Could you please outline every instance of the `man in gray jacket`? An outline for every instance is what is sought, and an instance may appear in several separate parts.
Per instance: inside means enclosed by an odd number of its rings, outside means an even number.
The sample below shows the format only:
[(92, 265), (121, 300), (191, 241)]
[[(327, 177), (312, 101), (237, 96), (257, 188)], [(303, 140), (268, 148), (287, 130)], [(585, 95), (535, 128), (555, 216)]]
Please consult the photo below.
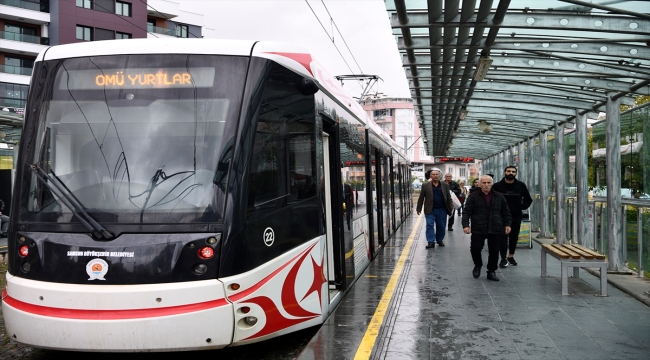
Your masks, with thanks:
[(492, 190), (492, 177), (484, 175), (480, 177), (480, 183), (481, 191), (477, 191), (472, 193), (467, 197), (462, 215), (462, 221), (463, 231), (467, 234), (471, 234), (471, 243), (470, 248), (472, 257), (475, 265), (473, 271), (474, 278), (480, 277), (480, 270), (483, 264), (481, 253), (487, 238), (489, 252), (487, 268), (487, 280), (500, 281), (495, 273), (499, 255), (499, 244), (503, 234), (508, 234), (511, 230), (511, 216), (506, 199), (501, 193)]
[(419, 216), (424, 204), (424, 211), (426, 222), (426, 227), (427, 249), (435, 247), (436, 241), (439, 246), (445, 246), (443, 241), (445, 234), (445, 228), (447, 220), (447, 216), (453, 214), (453, 205), (450, 193), (450, 189), (446, 182), (440, 182), (440, 171), (435, 169), (428, 172), (431, 180), (423, 184), (421, 190), (418, 200), (416, 211)]

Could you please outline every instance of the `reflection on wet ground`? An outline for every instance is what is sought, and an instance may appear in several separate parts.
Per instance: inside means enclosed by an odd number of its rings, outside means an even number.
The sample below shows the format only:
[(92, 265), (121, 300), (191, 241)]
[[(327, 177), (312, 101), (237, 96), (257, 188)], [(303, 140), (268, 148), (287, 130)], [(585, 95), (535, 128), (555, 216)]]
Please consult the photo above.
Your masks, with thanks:
[[(377, 359), (648, 359), (650, 352), (650, 307), (609, 285), (609, 297), (599, 297), (599, 279), (581, 270), (581, 278), (570, 278), (569, 289), (572, 295), (561, 296), (559, 261), (548, 259), (549, 278), (540, 277), (540, 252), (538, 243), (532, 249), (518, 248), (515, 255), (519, 265), (497, 270), (500, 282), (487, 281), (484, 267), (478, 280), (472, 277), (473, 265), (469, 251), (469, 236), (462, 233), (460, 221), (456, 221), (454, 231), (447, 234), (444, 247), (425, 250), (424, 221), (414, 235), (414, 243), (374, 346), (371, 358)], [(408, 219), (358, 281), (324, 325), (251, 345), (220, 350), (172, 354), (181, 357), (232, 359), (353, 359), (417, 218), (414, 214)], [(0, 353), (0, 359), (112, 359), (118, 356), (122, 359), (154, 359), (166, 354), (96, 354), (35, 350), (8, 341)], [(487, 264), (487, 247), (483, 255)]]
[[(612, 286), (608, 287), (609, 297), (599, 297), (599, 279), (582, 270), (579, 278), (570, 278), (569, 289), (572, 295), (561, 296), (559, 261), (548, 259), (549, 277), (540, 278), (540, 247), (536, 242), (533, 248), (517, 248), (515, 256), (519, 265), (497, 270), (498, 282), (487, 281), (485, 266), (478, 279), (473, 278), (469, 236), (462, 232), (460, 221), (456, 221), (453, 232), (447, 233), (444, 247), (425, 250), (424, 225), (416, 232), (416, 238), (372, 352), (372, 359), (648, 359), (650, 352), (650, 308)], [(396, 236), (368, 269), (303, 352), (301, 359), (353, 359), (417, 216), (413, 215), (398, 232)], [(487, 261), (487, 247), (483, 251), (484, 265)]]

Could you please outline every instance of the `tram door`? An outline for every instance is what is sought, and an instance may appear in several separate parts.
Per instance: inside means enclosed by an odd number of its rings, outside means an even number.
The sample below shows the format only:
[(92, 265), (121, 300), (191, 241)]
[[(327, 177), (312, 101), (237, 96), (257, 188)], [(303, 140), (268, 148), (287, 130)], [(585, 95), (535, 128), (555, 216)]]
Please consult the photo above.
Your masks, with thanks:
[(375, 149), (370, 151), (373, 153), (372, 173), (372, 190), (373, 194), (372, 199), (372, 205), (374, 213), (373, 220), (373, 236), (375, 252), (373, 256), (376, 256), (378, 248), (384, 245), (383, 219), (382, 194), (382, 169), (381, 165), (382, 157), (378, 148), (373, 148)]
[[(332, 195), (330, 191), (325, 191), (325, 206), (326, 234), (328, 267), (328, 278), (331, 279), (335, 278), (334, 267), (332, 261), (334, 257), (332, 247), (334, 234), (331, 232), (332, 226)], [(323, 155), (324, 169), (325, 189), (329, 189), (330, 187), (329, 154), (328, 150), (329, 148), (329, 137), (325, 132), (323, 135)]]
[(384, 210), (382, 215), (384, 232), (384, 243), (389, 239), (392, 233), (392, 223), (391, 219), (392, 215), (391, 204), (391, 194), (390, 163), (390, 157), (382, 156), (382, 182), (383, 208)]
[(345, 288), (346, 284), (344, 275), (345, 271), (344, 267), (343, 236), (342, 226), (343, 222), (342, 200), (342, 188), (339, 161), (339, 157), (336, 151), (338, 144), (337, 138), (338, 132), (338, 126), (332, 126), (329, 131), (323, 133), (323, 159), (324, 193), (326, 237), (327, 270), (329, 283), (330, 295), (330, 301), (336, 297), (337, 291)]

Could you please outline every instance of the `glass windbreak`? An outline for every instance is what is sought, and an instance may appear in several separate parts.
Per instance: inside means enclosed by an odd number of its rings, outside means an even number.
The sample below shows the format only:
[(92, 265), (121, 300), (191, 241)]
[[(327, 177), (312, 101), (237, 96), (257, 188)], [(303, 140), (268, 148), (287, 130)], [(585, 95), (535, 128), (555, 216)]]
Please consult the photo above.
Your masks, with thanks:
[[(621, 197), (626, 198), (650, 199), (650, 166), (647, 160), (650, 147), (645, 146), (650, 129), (648, 129), (650, 122), (650, 106), (644, 105), (622, 113), (620, 117), (620, 151)], [(589, 165), (589, 186), (595, 196), (606, 196), (607, 176), (606, 131), (606, 122), (602, 121), (593, 125), (590, 131), (588, 144), (590, 148), (591, 161)]]
[[(46, 64), (50, 87), (51, 96), (40, 105), (37, 140), (26, 170), (31, 175), (29, 197), (22, 200), (27, 211), (21, 221), (64, 222), (75, 221), (66, 200), (76, 199), (87, 212), (101, 222), (138, 223), (157, 223), (210, 222), (220, 219), (231, 150), (245, 74), (247, 62), (245, 58), (192, 55), (132, 55), (69, 59)], [(47, 175), (39, 176), (38, 168)]]

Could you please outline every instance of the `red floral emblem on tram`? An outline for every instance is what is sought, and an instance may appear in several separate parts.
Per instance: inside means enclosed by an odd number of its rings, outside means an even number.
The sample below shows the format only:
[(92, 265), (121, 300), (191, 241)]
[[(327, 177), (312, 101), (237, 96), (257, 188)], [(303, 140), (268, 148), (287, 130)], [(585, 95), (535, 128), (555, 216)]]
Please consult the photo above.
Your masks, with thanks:
[[(324, 274), (324, 251), (321, 256), (320, 265), (311, 255), (313, 248), (320, 243), (318, 241), (294, 257), (253, 287), (241, 293), (231, 296), (231, 300), (235, 301), (239, 300), (256, 304), (264, 310), (266, 321), (263, 328), (257, 333), (241, 340), (248, 340), (264, 336), (306, 321), (313, 319), (322, 315), (322, 286), (327, 280)], [(282, 284), (279, 305), (271, 298), (263, 295), (245, 298), (255, 292), (286, 268), (290, 266), (289, 270)], [(304, 295), (299, 300), (296, 293), (296, 286), (300, 269), (308, 260), (313, 270), (311, 284)], [(306, 309), (300, 304), (307, 298), (316, 292), (320, 311), (314, 312)], [(291, 318), (284, 315), (284, 313), (289, 314)]]

